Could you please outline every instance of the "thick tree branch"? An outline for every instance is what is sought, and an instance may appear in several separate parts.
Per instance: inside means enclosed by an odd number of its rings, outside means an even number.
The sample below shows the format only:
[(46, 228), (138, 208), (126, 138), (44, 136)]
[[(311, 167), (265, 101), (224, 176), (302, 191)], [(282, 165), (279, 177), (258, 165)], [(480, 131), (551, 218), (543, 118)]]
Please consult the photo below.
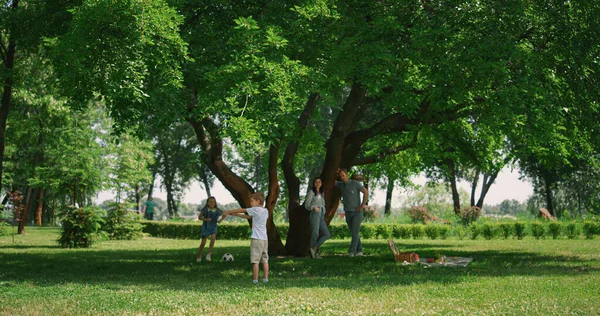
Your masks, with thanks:
[(409, 144), (407, 144), (391, 148), (388, 148), (375, 155), (354, 159), (351, 164), (354, 166), (358, 166), (376, 163), (381, 161), (385, 159), (386, 157), (394, 155), (399, 153), (410, 148), (414, 147), (416, 143), (416, 136), (415, 140)]

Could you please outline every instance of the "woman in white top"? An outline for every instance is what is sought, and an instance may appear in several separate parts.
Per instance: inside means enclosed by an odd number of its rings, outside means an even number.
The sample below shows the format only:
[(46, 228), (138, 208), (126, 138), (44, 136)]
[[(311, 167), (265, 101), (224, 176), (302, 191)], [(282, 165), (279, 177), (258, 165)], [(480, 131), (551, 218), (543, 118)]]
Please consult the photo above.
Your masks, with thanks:
[(330, 233), (325, 222), (325, 202), (324, 198), (321, 178), (318, 177), (313, 180), (313, 187), (308, 191), (305, 199), (304, 206), (310, 213), (309, 218), (310, 223), (311, 243), (310, 254), (312, 258), (320, 258), (318, 251), (319, 247), (328, 239), (330, 238)]

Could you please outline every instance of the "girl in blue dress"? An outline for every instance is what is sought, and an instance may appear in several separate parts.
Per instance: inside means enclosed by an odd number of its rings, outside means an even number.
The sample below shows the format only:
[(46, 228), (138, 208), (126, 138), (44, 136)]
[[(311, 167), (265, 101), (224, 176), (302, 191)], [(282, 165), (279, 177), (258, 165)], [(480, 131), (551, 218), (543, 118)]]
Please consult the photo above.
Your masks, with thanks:
[(210, 236), (210, 243), (208, 253), (206, 256), (206, 261), (211, 261), (211, 257), (212, 251), (216, 238), (217, 228), (217, 224), (221, 222), (224, 218), (221, 210), (217, 208), (216, 198), (212, 197), (209, 197), (206, 202), (206, 205), (199, 211), (200, 213), (198, 219), (203, 221), (201, 232), (201, 236), (202, 240), (199, 249), (199, 251), (196, 262), (202, 262), (202, 255), (207, 238)]

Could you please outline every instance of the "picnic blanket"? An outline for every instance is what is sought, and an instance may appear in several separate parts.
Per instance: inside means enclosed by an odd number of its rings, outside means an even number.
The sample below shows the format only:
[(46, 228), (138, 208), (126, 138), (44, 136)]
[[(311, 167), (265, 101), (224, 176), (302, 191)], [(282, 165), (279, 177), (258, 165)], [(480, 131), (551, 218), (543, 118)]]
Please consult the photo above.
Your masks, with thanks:
[(437, 262), (429, 263), (427, 262), (427, 258), (419, 258), (418, 263), (429, 267), (445, 266), (448, 267), (466, 267), (473, 259), (474, 258), (464, 257), (460, 257), (444, 256), (444, 262)]

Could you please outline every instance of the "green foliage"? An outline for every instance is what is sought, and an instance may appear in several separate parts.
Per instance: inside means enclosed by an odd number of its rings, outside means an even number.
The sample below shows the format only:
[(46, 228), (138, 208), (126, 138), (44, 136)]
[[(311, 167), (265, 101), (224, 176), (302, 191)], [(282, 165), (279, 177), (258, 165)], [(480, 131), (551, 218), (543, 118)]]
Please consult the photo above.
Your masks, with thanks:
[(545, 227), (543, 223), (537, 222), (532, 222), (531, 225), (531, 230), (532, 234), (536, 239), (545, 238)]
[(500, 223), (499, 226), (500, 233), (503, 238), (506, 239), (513, 235), (514, 231), (514, 225), (510, 223)]
[(372, 238), (375, 238), (377, 235), (377, 229), (375, 225), (361, 225), (360, 230), (361, 239), (362, 238), (368, 239)]
[(593, 239), (595, 235), (600, 234), (600, 223), (595, 221), (584, 221), (582, 227), (584, 236), (588, 239)]
[(0, 236), (4, 236), (9, 234), (9, 229), (10, 225), (6, 222), (2, 221), (0, 221)]
[(424, 231), (426, 236), (431, 239), (434, 240), (438, 238), (440, 236), (439, 225), (431, 224), (427, 225), (425, 225)]
[(412, 235), (413, 239), (421, 239), (424, 235), (425, 234), (424, 225), (414, 224), (412, 226), (411, 224)]
[(138, 1), (125, 0), (105, 1), (85, 1), (71, 12), (72, 18), (68, 32), (56, 38), (48, 40), (48, 45), (53, 48), (55, 63), (63, 89), (74, 100), (73, 105), (80, 107), (85, 106), (87, 100), (92, 100), (98, 94), (103, 96), (120, 132), (151, 115), (154, 125), (164, 121), (170, 121), (182, 114), (181, 108), (177, 107), (183, 76), (180, 64), (186, 60), (187, 45), (179, 36), (179, 27), (182, 22), (182, 17), (162, 0)]
[(477, 224), (471, 224), (469, 227), (470, 239), (475, 240), (476, 240), (479, 235), (481, 232), (481, 225)]
[(112, 203), (109, 207), (105, 221), (102, 226), (102, 230), (107, 233), (109, 239), (114, 240), (135, 240), (141, 238), (142, 236), (143, 225), (139, 223), (141, 216), (128, 210), (126, 203)]
[(468, 232), (463, 225), (459, 225), (454, 228), (454, 234), (460, 239), (458, 240), (463, 240), (467, 235)]
[(74, 207), (67, 207), (58, 214), (60, 221), (62, 230), (58, 242), (61, 247), (68, 248), (87, 248), (91, 246), (100, 239), (105, 238), (104, 234), (100, 230), (101, 226), (104, 221), (102, 218), (103, 210), (97, 207), (91, 207), (78, 208)]
[(484, 223), (481, 227), (481, 233), (486, 240), (489, 240), (495, 238), (498, 234), (498, 225), (494, 225), (489, 223)]
[(438, 231), (440, 238), (444, 240), (447, 239), (447, 238), (450, 233), (450, 227), (447, 225), (438, 225)]
[(526, 228), (526, 224), (522, 222), (515, 222), (514, 225), (514, 234), (520, 241), (527, 233)]
[(395, 224), (397, 225), (393, 225), (393, 237), (395, 238), (410, 239), (412, 234), (412, 230), (411, 225), (405, 224)]
[(579, 224), (577, 222), (573, 221), (568, 223), (567, 223), (565, 227), (564, 228), (565, 235), (570, 239), (574, 239), (578, 237), (579, 236), (581, 232), (581, 228)]
[(548, 232), (550, 236), (552, 236), (553, 239), (558, 239), (562, 233), (563, 227), (562, 223), (558, 221), (553, 221), (548, 224)]
[(476, 221), (480, 217), (481, 213), (481, 208), (480, 208), (476, 206), (471, 206), (467, 207), (463, 207), (457, 214), (460, 220), (463, 225), (468, 225)]
[(378, 237), (378, 238), (385, 239), (392, 237), (393, 228), (392, 225), (386, 224), (380, 224), (376, 225), (376, 233)]

